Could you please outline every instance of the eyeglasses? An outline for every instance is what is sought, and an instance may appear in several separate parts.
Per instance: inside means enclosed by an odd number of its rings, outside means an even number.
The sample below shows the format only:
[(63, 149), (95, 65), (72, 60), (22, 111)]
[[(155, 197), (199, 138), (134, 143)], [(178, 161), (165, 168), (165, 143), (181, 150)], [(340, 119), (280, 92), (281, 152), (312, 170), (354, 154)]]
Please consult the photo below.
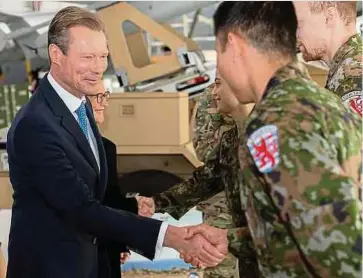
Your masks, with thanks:
[(106, 100), (107, 101), (108, 101), (110, 96), (110, 92), (108, 91), (106, 91), (106, 92), (93, 95), (89, 95), (89, 96), (94, 97), (96, 98), (98, 103), (101, 104)]

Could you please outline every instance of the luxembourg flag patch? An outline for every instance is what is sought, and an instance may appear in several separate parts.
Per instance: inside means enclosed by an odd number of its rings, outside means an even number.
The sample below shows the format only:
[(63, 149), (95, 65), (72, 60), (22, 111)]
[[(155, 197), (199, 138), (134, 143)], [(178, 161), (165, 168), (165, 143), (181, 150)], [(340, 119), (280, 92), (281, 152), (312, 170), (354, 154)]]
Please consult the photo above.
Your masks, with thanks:
[(360, 91), (354, 91), (346, 94), (342, 97), (342, 101), (347, 105), (356, 113), (362, 117), (362, 105), (363, 101), (362, 96), (362, 92)]
[(247, 145), (252, 156), (258, 169), (262, 173), (269, 173), (279, 165), (280, 159), (278, 148), (278, 128), (274, 125), (268, 125), (260, 128), (252, 133), (249, 137), (247, 141)]

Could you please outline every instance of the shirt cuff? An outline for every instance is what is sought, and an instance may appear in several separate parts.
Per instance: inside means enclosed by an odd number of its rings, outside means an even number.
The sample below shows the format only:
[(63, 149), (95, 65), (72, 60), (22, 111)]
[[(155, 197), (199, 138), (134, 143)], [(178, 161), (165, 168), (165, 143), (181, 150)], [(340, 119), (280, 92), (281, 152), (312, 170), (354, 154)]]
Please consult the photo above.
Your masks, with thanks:
[(160, 227), (159, 233), (157, 241), (155, 250), (155, 254), (154, 259), (156, 259), (160, 257), (164, 242), (164, 240), (169, 223), (163, 222)]

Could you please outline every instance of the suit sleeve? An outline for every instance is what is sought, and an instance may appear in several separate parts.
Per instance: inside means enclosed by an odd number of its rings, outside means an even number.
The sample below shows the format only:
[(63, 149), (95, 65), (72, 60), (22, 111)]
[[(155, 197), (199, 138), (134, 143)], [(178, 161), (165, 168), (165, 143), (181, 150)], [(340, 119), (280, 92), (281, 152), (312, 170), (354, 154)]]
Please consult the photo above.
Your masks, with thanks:
[(125, 210), (131, 212), (135, 214), (138, 214), (138, 204), (136, 198), (126, 198), (126, 197), (122, 195), (120, 196), (121, 202), (119, 209), (121, 210)]
[[(317, 124), (312, 115), (305, 115), (290, 113), (275, 115), (271, 114), (265, 121), (255, 120), (247, 128), (247, 145), (255, 167), (249, 167), (244, 176), (254, 177), (259, 172), (258, 180), (262, 181), (265, 191), (255, 191), (254, 197), (259, 200), (260, 210), (264, 210), (266, 204), (271, 204), (269, 213), (273, 220), (273, 231), (284, 231), (287, 244), (281, 249), (271, 238), (270, 247), (276, 249), (274, 254), (284, 259), (284, 254), (293, 253), (300, 248), (299, 254), (306, 266), (310, 264), (310, 268), (319, 273), (325, 273), (324, 277), (342, 277), (340, 271), (345, 268), (343, 277), (358, 277), (360, 263), (362, 259), (362, 224), (360, 216), (359, 184), (356, 177), (361, 165), (361, 136), (357, 136), (358, 132), (354, 132), (355, 127), (349, 124), (348, 118), (342, 119), (331, 117), (331, 122), (326, 122), (325, 126)], [(350, 129), (352, 137), (346, 136)], [(335, 132), (327, 131), (328, 127), (331, 131), (335, 128)], [(329, 261), (337, 266), (330, 266)], [(339, 131), (340, 127), (346, 132)], [(276, 216), (272, 215), (274, 210)]]
[[(116, 186), (109, 184), (104, 197), (103, 205), (119, 210), (121, 210), (133, 213), (136, 215), (138, 214), (138, 209), (137, 202), (135, 198), (127, 198), (121, 194), (120, 190)], [(119, 249), (118, 253), (125, 252), (129, 252), (129, 250), (124, 242), (106, 241), (106, 244), (108, 248), (115, 249), (117, 245)]]
[(135, 214), (138, 214), (138, 206), (137, 202), (135, 198), (126, 198), (126, 196), (121, 193), (118, 187), (114, 186), (115, 185), (108, 184), (108, 188), (106, 190), (103, 203), (105, 205), (119, 210), (123, 210), (128, 211)]
[(11, 150), (16, 158), (28, 173), (29, 179), (50, 206), (66, 221), (84, 230), (89, 233), (103, 238), (120, 242), (125, 242), (129, 247), (151, 259), (154, 258), (156, 244), (160, 228), (162, 222), (152, 219), (144, 218), (127, 212), (114, 209), (101, 205), (98, 200), (93, 199), (87, 186), (66, 155), (58, 137), (54, 130), (48, 126), (44, 120), (40, 121), (35, 117), (33, 118), (27, 118), (19, 122), (15, 130)]

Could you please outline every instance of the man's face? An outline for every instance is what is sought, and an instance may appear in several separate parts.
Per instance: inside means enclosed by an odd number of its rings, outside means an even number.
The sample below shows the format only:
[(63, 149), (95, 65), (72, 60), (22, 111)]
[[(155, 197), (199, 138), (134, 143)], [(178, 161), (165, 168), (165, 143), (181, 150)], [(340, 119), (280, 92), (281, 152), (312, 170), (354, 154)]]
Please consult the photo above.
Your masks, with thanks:
[(232, 92), (228, 85), (222, 77), (218, 74), (217, 73), (215, 83), (215, 87), (212, 93), (212, 95), (215, 100), (217, 104), (217, 111), (220, 113), (226, 114), (230, 114), (238, 107), (239, 103), (235, 96)]
[(76, 26), (69, 29), (70, 41), (66, 55), (61, 54), (59, 61), (60, 68), (63, 81), (71, 91), (83, 95), (92, 95), (98, 93), (100, 83), (104, 72), (107, 68), (107, 61), (108, 51), (106, 38), (103, 32), (94, 31), (82, 26)]
[(103, 82), (100, 82), (97, 87), (97, 91), (98, 93), (94, 95), (88, 95), (88, 97), (91, 103), (93, 109), (94, 115), (95, 120), (97, 124), (101, 124), (103, 123), (105, 118), (104, 114), (105, 110), (108, 106), (109, 92), (105, 90), (105, 88)]
[(307, 2), (293, 1), (298, 21), (297, 37), (299, 49), (303, 55), (304, 61), (312, 61), (321, 60), (326, 51), (326, 42), (324, 36), (329, 33), (326, 24), (326, 18), (323, 12), (321, 13), (312, 13)]

